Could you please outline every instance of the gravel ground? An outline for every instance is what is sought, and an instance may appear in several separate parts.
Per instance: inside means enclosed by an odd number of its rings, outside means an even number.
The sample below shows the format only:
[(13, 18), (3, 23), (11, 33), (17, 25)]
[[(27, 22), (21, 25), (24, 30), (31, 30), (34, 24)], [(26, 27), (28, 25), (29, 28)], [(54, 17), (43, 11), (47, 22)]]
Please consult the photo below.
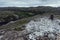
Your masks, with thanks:
[[(28, 37), (28, 35), (32, 33), (30, 32), (25, 31), (27, 30), (20, 31), (10, 30), (10, 31), (3, 29), (1, 30), (0, 31), (0, 40), (28, 40), (29, 35)], [(41, 37), (39, 36), (38, 35), (37, 40), (41, 40), (39, 38), (43, 39), (44, 40), (49, 40), (49, 38), (47, 37)], [(58, 34), (57, 39), (58, 40), (60, 40), (60, 34)], [(37, 16), (31, 19), (32, 21), (33, 19), (36, 20), (34, 19), (40, 16), (41, 15), (38, 16), (37, 14)]]

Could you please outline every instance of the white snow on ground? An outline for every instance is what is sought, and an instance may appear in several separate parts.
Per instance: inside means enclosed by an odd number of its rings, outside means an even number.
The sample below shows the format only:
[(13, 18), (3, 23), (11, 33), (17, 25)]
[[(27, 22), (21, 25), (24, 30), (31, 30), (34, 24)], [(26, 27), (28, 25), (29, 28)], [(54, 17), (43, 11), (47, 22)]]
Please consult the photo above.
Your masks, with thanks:
[(60, 20), (58, 19), (54, 19), (53, 21), (48, 18), (38, 18), (38, 19), (34, 21), (35, 20), (31, 20), (26, 26), (26, 28), (27, 32), (31, 32), (31, 34), (29, 34), (29, 39), (36, 40), (35, 38), (39, 36), (43, 36), (47, 34), (44, 33), (49, 33), (48, 37), (51, 38), (55, 38), (54, 32), (56, 34), (60, 33), (60, 24), (59, 26)]

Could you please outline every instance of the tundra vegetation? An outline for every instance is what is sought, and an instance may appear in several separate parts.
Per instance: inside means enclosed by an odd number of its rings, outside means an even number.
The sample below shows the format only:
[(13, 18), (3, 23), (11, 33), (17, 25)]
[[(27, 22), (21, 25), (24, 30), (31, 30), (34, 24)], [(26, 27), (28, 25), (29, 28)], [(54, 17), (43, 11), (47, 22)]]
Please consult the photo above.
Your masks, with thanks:
[[(6, 40), (4, 39), (11, 40), (20, 40), (23, 36), (23, 39), (27, 40), (28, 40), (28, 36), (30, 34), (32, 34), (23, 29), (27, 28), (26, 27), (26, 25), (24, 24), (26, 24), (32, 20), (37, 21), (34, 19), (38, 18), (47, 16), (47, 17), (51, 15), (51, 14), (55, 16), (51, 16), (50, 19), (53, 20), (55, 19), (53, 18), (59, 18), (60, 20), (60, 7), (51, 7), (45, 6), (47, 7), (41, 6), (37, 6), (39, 7), (0, 7), (0, 34), (3, 34), (4, 37), (2, 37), (2, 40)], [(42, 38), (43, 40), (46, 39), (44, 40), (50, 39), (46, 37), (42, 37)], [(37, 39), (38, 40), (40, 40), (41, 37), (39, 35)], [(45, 34), (44, 36), (46, 36)], [(47, 22), (47, 21), (46, 20), (46, 22)], [(49, 23), (49, 22), (48, 21), (48, 23)], [(60, 26), (60, 23), (59, 24)], [(48, 24), (47, 23), (47, 25), (48, 25)], [(30, 28), (29, 27), (29, 29), (30, 29)], [(59, 35), (60, 35), (60, 34), (59, 33)], [(26, 39), (26, 38), (27, 38), (27, 39)]]
[[(19, 26), (24, 24), (27, 23), (30, 17), (36, 16), (35, 15), (50, 15), (50, 14), (57, 14), (57, 15), (60, 15), (60, 10), (59, 10), (60, 9), (59, 7), (56, 8), (56, 7), (49, 7), (47, 6), (47, 7), (44, 7), (44, 6), (38, 6), (38, 7), (0, 7), (0, 29), (4, 29), (6, 27), (6, 28), (13, 28), (11, 27), (12, 25), (13, 27), (15, 26), (17, 29), (19, 29), (18, 24)], [(13, 24), (11, 24), (11, 21)], [(59, 19), (60, 17), (58, 17)], [(21, 19), (23, 19), (22, 21)], [(18, 20), (20, 20), (19, 22)], [(3, 25), (5, 26), (3, 27)], [(8, 26), (7, 26), (8, 23)], [(24, 21), (24, 20), (26, 20)], [(13, 25), (15, 25), (13, 26)], [(26, 18), (26, 19), (25, 19)], [(14, 23), (13, 23), (14, 22)], [(10, 23), (10, 24), (9, 23)], [(9, 27), (8, 26), (9, 26)], [(18, 27), (18, 28), (17, 27)]]

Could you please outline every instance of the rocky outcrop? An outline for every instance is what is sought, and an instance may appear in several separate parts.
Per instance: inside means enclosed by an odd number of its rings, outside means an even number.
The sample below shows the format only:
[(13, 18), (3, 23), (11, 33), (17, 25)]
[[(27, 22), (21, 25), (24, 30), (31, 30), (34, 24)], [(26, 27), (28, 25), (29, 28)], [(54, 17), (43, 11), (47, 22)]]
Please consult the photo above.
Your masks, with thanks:
[(5, 30), (3, 35), (1, 31), (0, 40), (25, 40), (29, 37), (27, 37), (28, 34), (26, 30), (20, 31), (14, 31), (10, 30), (12, 31), (6, 31), (5, 33)]

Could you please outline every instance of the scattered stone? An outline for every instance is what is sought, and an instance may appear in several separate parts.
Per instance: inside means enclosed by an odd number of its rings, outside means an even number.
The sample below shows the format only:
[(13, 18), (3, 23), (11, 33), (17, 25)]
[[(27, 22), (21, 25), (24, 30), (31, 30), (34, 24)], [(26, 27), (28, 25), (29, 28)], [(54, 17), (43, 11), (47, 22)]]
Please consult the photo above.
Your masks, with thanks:
[(53, 20), (54, 19), (54, 15), (50, 15), (50, 19)]

